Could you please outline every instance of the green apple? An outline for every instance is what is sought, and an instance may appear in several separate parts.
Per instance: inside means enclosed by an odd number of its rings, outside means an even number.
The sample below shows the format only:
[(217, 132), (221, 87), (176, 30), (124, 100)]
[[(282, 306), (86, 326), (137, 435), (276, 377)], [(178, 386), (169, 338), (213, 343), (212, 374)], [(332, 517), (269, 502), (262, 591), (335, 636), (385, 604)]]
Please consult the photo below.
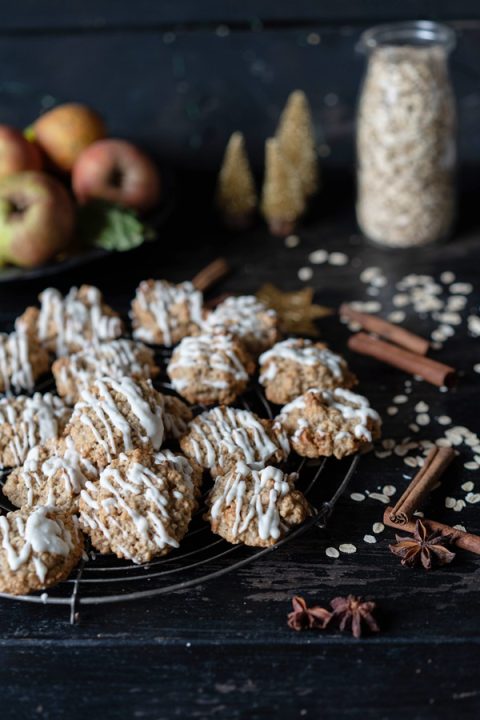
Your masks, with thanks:
[(65, 187), (54, 178), (41, 172), (25, 171), (0, 180), (0, 264), (12, 264), (24, 267), (34, 267), (44, 263), (66, 248), (73, 234), (75, 215), (74, 205)]

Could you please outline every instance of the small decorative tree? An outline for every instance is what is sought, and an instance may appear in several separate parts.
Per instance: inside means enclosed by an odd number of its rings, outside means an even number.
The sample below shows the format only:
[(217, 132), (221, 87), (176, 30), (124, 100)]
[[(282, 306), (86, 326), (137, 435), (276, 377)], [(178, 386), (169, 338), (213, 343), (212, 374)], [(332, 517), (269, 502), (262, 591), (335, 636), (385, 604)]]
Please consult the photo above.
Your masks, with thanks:
[(318, 190), (318, 160), (313, 126), (310, 107), (305, 93), (300, 90), (296, 90), (290, 94), (280, 119), (276, 134), (282, 153), (292, 166), (298, 175), (305, 198), (308, 198)]
[(269, 226), (270, 232), (274, 235), (284, 237), (294, 231), (297, 221), (304, 211), (305, 202), (299, 178), (292, 166), (281, 151), (277, 138), (269, 138), (266, 142), (265, 173), (262, 195), (262, 202), (261, 206), (262, 212)]
[(257, 204), (257, 197), (253, 175), (250, 166), (245, 146), (244, 135), (240, 132), (234, 132), (231, 136), (226, 148), (221, 168), (219, 173), (216, 192), (216, 205), (224, 220), (225, 224), (234, 229), (244, 229), (250, 225), (254, 215)]

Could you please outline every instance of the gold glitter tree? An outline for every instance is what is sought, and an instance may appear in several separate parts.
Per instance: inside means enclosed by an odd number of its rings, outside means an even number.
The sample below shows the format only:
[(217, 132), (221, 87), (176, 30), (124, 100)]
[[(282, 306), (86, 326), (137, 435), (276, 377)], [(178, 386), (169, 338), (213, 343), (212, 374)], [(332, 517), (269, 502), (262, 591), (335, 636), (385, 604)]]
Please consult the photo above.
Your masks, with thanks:
[(290, 94), (280, 119), (276, 134), (282, 153), (289, 161), (298, 175), (305, 198), (312, 196), (318, 189), (318, 161), (310, 107), (305, 93), (300, 90), (296, 90)]
[(219, 173), (216, 192), (216, 204), (226, 224), (230, 227), (240, 229), (247, 227), (252, 221), (257, 204), (257, 197), (253, 175), (250, 166), (245, 146), (244, 135), (240, 132), (234, 132), (231, 136), (226, 148), (221, 168)]
[(266, 140), (265, 173), (262, 194), (261, 209), (272, 234), (283, 237), (293, 232), (297, 221), (303, 213), (305, 206), (305, 202), (299, 178), (289, 162), (281, 152), (278, 140), (274, 137)]

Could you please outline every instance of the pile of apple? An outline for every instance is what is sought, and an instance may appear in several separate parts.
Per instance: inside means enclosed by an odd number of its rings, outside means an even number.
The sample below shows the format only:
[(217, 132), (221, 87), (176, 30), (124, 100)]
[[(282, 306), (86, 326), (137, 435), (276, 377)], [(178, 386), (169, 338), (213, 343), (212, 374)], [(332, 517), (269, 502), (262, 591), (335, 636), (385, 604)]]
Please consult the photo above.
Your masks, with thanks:
[(8, 263), (24, 267), (34, 267), (44, 263), (68, 248), (74, 238), (77, 206), (93, 201), (106, 201), (141, 213), (151, 210), (160, 201), (161, 183), (156, 166), (144, 152), (125, 140), (108, 138), (104, 122), (96, 112), (84, 105), (71, 103), (55, 107), (41, 116), (24, 133), (13, 127), (0, 124), (0, 265)]

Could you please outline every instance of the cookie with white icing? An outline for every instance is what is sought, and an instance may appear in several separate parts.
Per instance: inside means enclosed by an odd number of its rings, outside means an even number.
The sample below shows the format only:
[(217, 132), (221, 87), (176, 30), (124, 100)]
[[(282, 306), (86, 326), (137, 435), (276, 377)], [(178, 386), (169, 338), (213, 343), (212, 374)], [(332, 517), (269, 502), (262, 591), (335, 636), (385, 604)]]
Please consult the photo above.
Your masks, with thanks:
[(120, 456), (102, 471), (98, 483), (88, 483), (80, 497), (80, 524), (91, 540), (94, 547), (101, 553), (111, 553), (138, 564), (145, 563), (158, 556), (164, 555), (177, 547), (187, 531), (196, 502), (194, 485), (185, 474), (179, 473), (178, 466), (152, 453), (140, 449)]
[(251, 546), (265, 547), (275, 544), (290, 528), (303, 522), (310, 514), (308, 502), (302, 493), (293, 486), (298, 475), (294, 474), (288, 475), (278, 468), (270, 466), (255, 471), (242, 462), (237, 462), (226, 475), (217, 477), (207, 500), (208, 511), (205, 518), (210, 521), (212, 531), (234, 545), (240, 543)]
[(275, 404), (283, 404), (289, 402), (311, 388), (323, 390), (329, 390), (337, 387), (350, 388), (357, 384), (357, 379), (350, 371), (345, 360), (322, 343), (314, 343), (307, 339), (298, 339), (290, 338), (275, 345), (260, 356), (260, 372), (259, 381), (265, 388), (266, 397)]
[(133, 336), (138, 340), (150, 343), (173, 346), (184, 337), (199, 331), (204, 318), (203, 301), (203, 294), (190, 282), (185, 282), (174, 284), (164, 280), (156, 280), (150, 279), (141, 282), (136, 291), (135, 297), (132, 302), (130, 315), (133, 327)]
[(203, 470), (200, 465), (190, 458), (188, 458), (180, 453), (175, 453), (167, 449), (163, 449), (159, 452), (155, 453), (155, 458), (157, 462), (170, 462), (176, 469), (188, 482), (192, 483), (196, 497), (200, 494), (203, 478)]
[(54, 508), (42, 506), (31, 508), (23, 508), (0, 517), (0, 592), (16, 595), (21, 595), (47, 588), (67, 578), (80, 559), (83, 551), (83, 538), (75, 518)]
[(68, 437), (52, 441), (32, 449), (29, 453), (22, 467), (17, 468), (10, 473), (2, 488), (5, 496), (17, 507), (30, 507), (38, 505), (54, 506), (67, 512), (73, 513), (77, 511), (79, 494), (87, 481), (95, 481), (98, 477), (98, 472), (96, 468), (86, 457), (82, 457), (75, 449), (72, 439)]
[(338, 458), (358, 452), (380, 437), (381, 429), (381, 419), (378, 413), (370, 407), (369, 402), (365, 397), (341, 388), (337, 388), (332, 391), (322, 391), (311, 389), (284, 407), (275, 422), (288, 433), (292, 447), (299, 455), (312, 458), (333, 455)]
[(36, 393), (31, 397), (22, 395), (10, 398), (1, 398), (0, 403), (0, 467), (16, 467), (22, 465), (31, 449), (61, 435), (70, 418), (72, 412), (61, 399), (49, 393), (42, 394)]
[(81, 351), (89, 343), (110, 341), (122, 336), (124, 328), (121, 318), (103, 301), (102, 293), (95, 286), (83, 285), (79, 288), (72, 287), (65, 297), (55, 288), (48, 288), (39, 295), (40, 308), (30, 307), (17, 319), (16, 326), (27, 331), (29, 335), (37, 339), (42, 346), (58, 356), (62, 356)]
[(275, 427), (272, 421), (262, 419), (250, 411), (221, 406), (200, 414), (190, 424), (188, 433), (179, 441), (182, 451), (204, 468), (209, 470), (215, 475), (221, 475), (239, 460), (254, 468), (263, 467), (269, 463), (277, 463), (285, 460), (289, 452), (289, 444), (286, 434), (279, 425)]
[(52, 372), (54, 376), (58, 393), (68, 404), (74, 404), (79, 398), (81, 391), (89, 386), (97, 379), (107, 376), (118, 380), (126, 375), (136, 380), (151, 379), (158, 375), (159, 369), (155, 362), (153, 351), (142, 343), (138, 343), (127, 339), (118, 339), (109, 342), (97, 343), (89, 346), (77, 353), (59, 358), (52, 364)]
[(254, 363), (240, 342), (230, 335), (216, 334), (203, 334), (192, 337), (185, 337), (175, 349), (167, 368), (167, 373), (174, 389), (191, 403), (206, 404), (231, 404), (247, 388), (250, 373), (254, 372)]
[(242, 342), (252, 357), (256, 357), (276, 343), (279, 338), (278, 320), (277, 313), (268, 307), (254, 296), (239, 296), (237, 297), (228, 297), (216, 307), (214, 311), (210, 313), (204, 324), (204, 330), (209, 331), (222, 330), (235, 336)]
[(37, 379), (49, 371), (50, 363), (48, 352), (29, 334), (21, 330), (9, 334), (0, 332), (0, 392), (5, 393), (28, 391), (33, 391)]
[(160, 449), (164, 436), (164, 416), (162, 399), (149, 381), (135, 381), (130, 378), (125, 377), (120, 380), (109, 378), (100, 379), (82, 393), (79, 401), (74, 407), (73, 413), (64, 435), (70, 436), (78, 452), (101, 470), (120, 454), (144, 446), (155, 449)]

